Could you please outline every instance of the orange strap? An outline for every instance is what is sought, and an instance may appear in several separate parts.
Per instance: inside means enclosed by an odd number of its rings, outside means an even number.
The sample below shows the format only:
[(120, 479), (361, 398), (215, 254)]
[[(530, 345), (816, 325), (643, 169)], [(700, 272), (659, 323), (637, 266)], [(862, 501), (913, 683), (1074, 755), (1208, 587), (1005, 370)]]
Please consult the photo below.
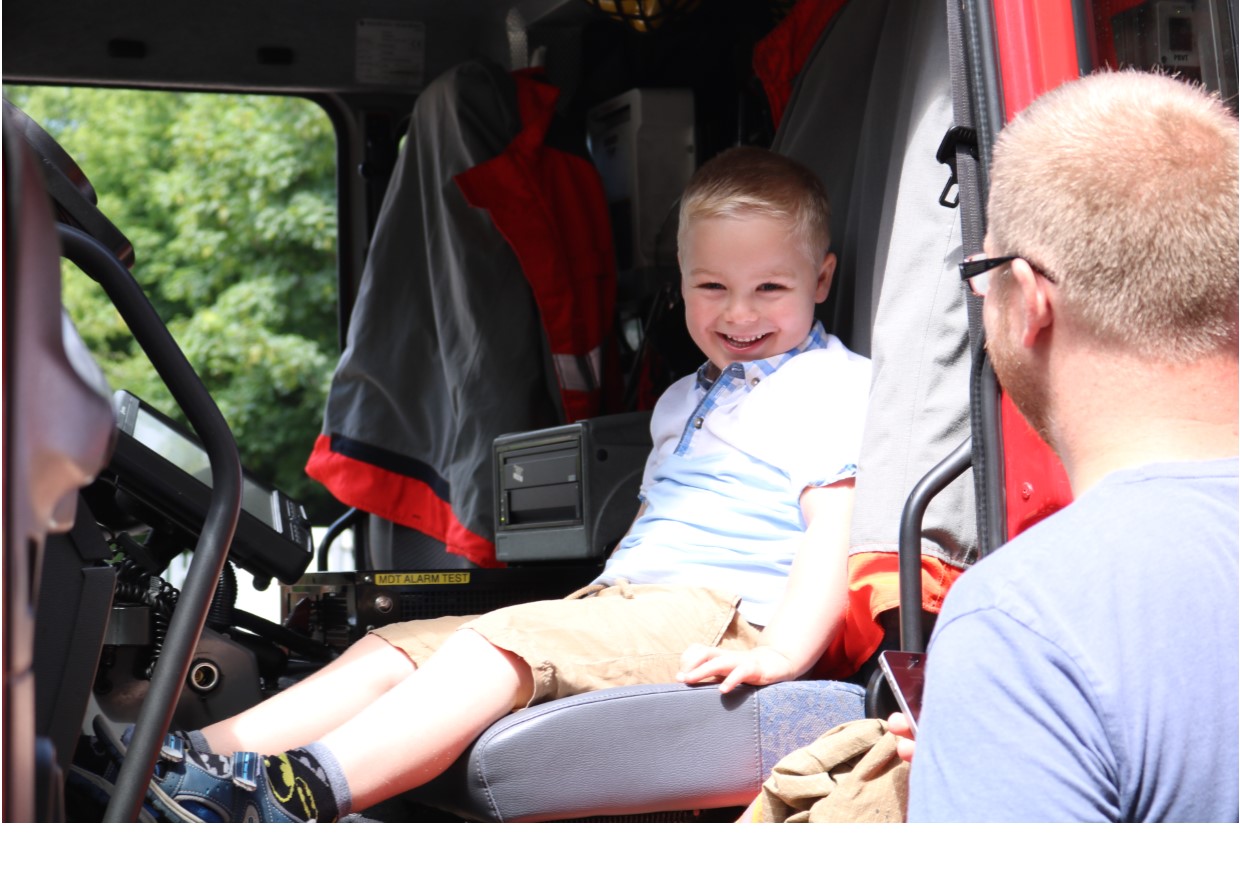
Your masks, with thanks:
[[(851, 555), (849, 561), (849, 600), (843, 627), (820, 659), (813, 673), (815, 677), (837, 679), (851, 676), (862, 667), (882, 642), (884, 633), (877, 619), (880, 613), (900, 606), (898, 554), (893, 552), (869, 552)], [(922, 609), (937, 614), (949, 589), (963, 570), (935, 557), (922, 555)]]

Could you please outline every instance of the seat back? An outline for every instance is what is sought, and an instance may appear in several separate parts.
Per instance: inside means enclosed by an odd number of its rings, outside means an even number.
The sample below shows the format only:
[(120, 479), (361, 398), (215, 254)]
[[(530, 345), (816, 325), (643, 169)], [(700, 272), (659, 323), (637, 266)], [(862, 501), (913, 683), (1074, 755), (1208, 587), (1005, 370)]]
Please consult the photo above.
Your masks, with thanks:
[[(938, 203), (950, 172), (935, 159), (939, 144), (953, 123), (946, 4), (937, 0), (915, 3), (874, 0), (846, 5), (835, 17), (799, 77), (773, 146), (818, 171), (832, 200), (832, 244), (839, 257), (836, 286), (829, 301), (831, 324), (847, 345), (873, 359), (874, 375), (857, 479), (850, 557), (851, 611), (857, 616), (826, 658), (869, 672), (866, 661), (880, 644), (882, 615), (899, 608), (898, 529), (905, 501), (920, 479), (969, 437), (969, 344), (967, 302), (955, 267), (962, 255), (959, 213)], [(940, 494), (927, 511), (921, 544), (924, 610), (936, 614), (951, 584), (978, 555), (972, 478), (965, 474)]]

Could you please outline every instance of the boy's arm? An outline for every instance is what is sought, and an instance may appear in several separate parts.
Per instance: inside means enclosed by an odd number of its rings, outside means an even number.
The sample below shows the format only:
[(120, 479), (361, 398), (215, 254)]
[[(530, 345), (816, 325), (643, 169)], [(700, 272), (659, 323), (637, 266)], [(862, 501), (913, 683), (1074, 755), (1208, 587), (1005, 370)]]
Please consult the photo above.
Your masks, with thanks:
[(848, 479), (823, 487), (806, 489), (800, 501), (807, 528), (793, 564), (785, 596), (771, 621), (762, 632), (760, 645), (746, 652), (694, 645), (683, 654), (678, 679), (687, 683), (709, 682), (723, 677), (720, 692), (729, 692), (741, 683), (764, 685), (801, 676), (816, 662), (842, 625), (848, 598), (847, 562), (855, 480)]

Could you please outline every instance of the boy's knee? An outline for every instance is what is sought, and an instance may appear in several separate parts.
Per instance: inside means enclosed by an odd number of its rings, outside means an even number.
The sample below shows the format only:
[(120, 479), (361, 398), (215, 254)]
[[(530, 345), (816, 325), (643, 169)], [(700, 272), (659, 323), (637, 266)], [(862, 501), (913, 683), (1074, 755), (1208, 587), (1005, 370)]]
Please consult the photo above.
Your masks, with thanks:
[(352, 645), (339, 661), (358, 661), (364, 664), (374, 677), (390, 687), (402, 681), (415, 671), (416, 665), (410, 656), (401, 649), (377, 635), (368, 634)]
[(439, 653), (459, 663), (477, 668), (479, 675), (489, 674), (495, 676), (498, 683), (505, 688), (510, 682), (515, 685), (512, 703), (513, 709), (525, 706), (533, 696), (534, 690), (533, 671), (525, 659), (518, 654), (497, 645), (473, 629), (466, 628), (454, 633), (444, 644)]

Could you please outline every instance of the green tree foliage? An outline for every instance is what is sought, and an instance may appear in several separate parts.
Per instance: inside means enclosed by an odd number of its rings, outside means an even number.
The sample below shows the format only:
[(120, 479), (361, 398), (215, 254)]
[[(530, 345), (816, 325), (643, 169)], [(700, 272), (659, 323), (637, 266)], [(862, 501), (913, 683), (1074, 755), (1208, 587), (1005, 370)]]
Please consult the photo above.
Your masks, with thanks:
[[(305, 476), (303, 467), (318, 431), (337, 348), (335, 247), (336, 243), (335, 146), (332, 125), (321, 108), (308, 100), (288, 97), (150, 92), (39, 86), (6, 88), (6, 96), (49, 131), (82, 168), (98, 193), (100, 209), (132, 240), (136, 258), (133, 272), (217, 402), (237, 438), (244, 464), (255, 474), (308, 504), (319, 522), (333, 510), (325, 490)], [(114, 387), (127, 389), (170, 415), (180, 418), (174, 403), (100, 288), (67, 264), (63, 281), (65, 306)]]

